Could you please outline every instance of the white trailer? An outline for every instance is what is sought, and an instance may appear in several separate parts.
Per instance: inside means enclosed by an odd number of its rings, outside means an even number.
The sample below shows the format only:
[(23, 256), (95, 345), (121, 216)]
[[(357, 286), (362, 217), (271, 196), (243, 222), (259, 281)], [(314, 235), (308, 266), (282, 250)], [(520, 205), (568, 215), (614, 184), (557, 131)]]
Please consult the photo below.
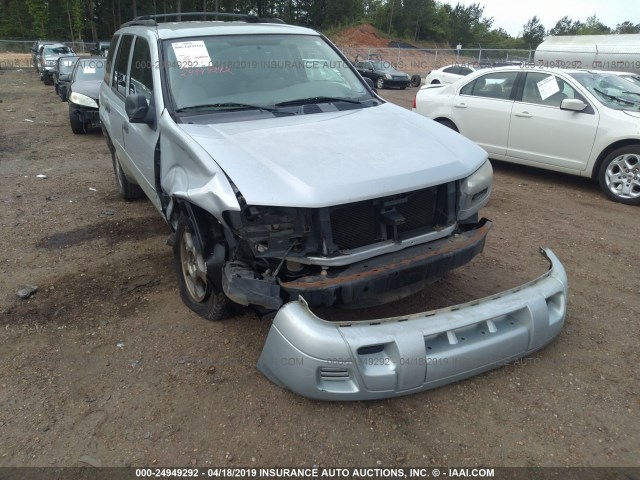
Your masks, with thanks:
[(536, 48), (534, 60), (536, 65), (548, 67), (580, 69), (587, 69), (630, 72), (635, 73), (640, 73), (640, 34), (614, 34), (606, 35), (549, 36)]

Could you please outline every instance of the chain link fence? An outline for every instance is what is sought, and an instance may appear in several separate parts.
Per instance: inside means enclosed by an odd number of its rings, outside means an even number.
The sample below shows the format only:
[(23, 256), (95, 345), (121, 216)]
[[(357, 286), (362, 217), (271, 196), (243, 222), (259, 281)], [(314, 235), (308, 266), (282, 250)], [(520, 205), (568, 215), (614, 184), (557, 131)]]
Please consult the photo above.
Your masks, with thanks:
[(448, 48), (414, 49), (400, 48), (377, 48), (342, 46), (338, 45), (344, 54), (352, 61), (359, 61), (373, 59), (391, 63), (398, 69), (410, 74), (420, 74), (423, 78), (431, 71), (452, 64), (464, 64), (494, 66), (506, 65), (516, 63), (531, 63), (534, 58), (535, 50), (523, 49), (464, 49), (459, 50)]

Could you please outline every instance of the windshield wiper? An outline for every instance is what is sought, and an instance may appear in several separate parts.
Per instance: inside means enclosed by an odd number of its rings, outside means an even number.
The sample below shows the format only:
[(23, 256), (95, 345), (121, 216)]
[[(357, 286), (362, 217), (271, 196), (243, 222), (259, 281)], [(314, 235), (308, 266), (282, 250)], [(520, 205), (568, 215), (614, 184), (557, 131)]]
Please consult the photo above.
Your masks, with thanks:
[(639, 103), (638, 101), (634, 101), (621, 98), (604, 92), (596, 88), (593, 90), (600, 94), (613, 100), (632, 105), (635, 103)]
[(176, 110), (177, 113), (192, 111), (215, 109), (227, 109), (227, 111), (250, 110), (258, 110), (272, 112), (276, 111), (275, 108), (256, 105), (246, 104), (231, 102), (222, 102), (224, 103), (219, 103), (195, 105), (181, 108)]
[(624, 94), (636, 95), (640, 96), (640, 93), (636, 92), (626, 91), (621, 92)]
[(335, 97), (321, 96), (312, 97), (281, 102), (276, 104), (275, 107), (298, 105), (324, 103), (343, 102), (353, 104), (363, 104), (363, 102), (346, 98)]

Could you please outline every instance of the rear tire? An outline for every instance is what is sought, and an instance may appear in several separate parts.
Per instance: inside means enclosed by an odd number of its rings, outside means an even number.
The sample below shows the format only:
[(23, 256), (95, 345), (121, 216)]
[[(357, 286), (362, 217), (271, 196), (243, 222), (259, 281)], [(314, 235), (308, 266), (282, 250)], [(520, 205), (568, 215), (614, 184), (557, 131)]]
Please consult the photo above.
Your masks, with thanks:
[(81, 120), (79, 116), (71, 106), (69, 106), (69, 118), (71, 129), (74, 134), (86, 134), (86, 129), (84, 124)]
[(43, 80), (45, 85), (53, 85), (53, 79), (51, 76), (45, 75), (44, 76)]
[(436, 79), (432, 81), (431, 84), (432, 85), (436, 85), (442, 83), (438, 80)]
[(422, 81), (421, 76), (416, 74), (411, 77), (411, 86), (414, 87), (418, 87), (421, 85)]
[(140, 186), (128, 180), (121, 166), (114, 147), (112, 149), (112, 159), (118, 191), (121, 197), (127, 200), (135, 200), (143, 197), (144, 193)]
[(220, 321), (232, 316), (236, 305), (228, 299), (223, 292), (218, 290), (209, 277), (201, 246), (196, 238), (193, 222), (188, 215), (182, 213), (179, 218), (173, 250), (181, 298), (184, 303), (193, 311), (207, 320)]
[(376, 80), (376, 88), (379, 89), (384, 89), (385, 84), (384, 82), (384, 78), (380, 77)]

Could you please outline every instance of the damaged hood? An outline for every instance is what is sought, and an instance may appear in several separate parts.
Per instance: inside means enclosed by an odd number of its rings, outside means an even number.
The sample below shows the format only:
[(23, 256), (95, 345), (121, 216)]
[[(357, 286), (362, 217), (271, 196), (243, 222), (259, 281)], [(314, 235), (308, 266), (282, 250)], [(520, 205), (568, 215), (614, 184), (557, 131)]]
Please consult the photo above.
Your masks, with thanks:
[(379, 106), (354, 110), (321, 113), (206, 125), (178, 124), (181, 129), (206, 150), (241, 192), (248, 204), (319, 208), (401, 193), (465, 178), (480, 167), (487, 158), (487, 154), (469, 140), (429, 119), (387, 102)]

